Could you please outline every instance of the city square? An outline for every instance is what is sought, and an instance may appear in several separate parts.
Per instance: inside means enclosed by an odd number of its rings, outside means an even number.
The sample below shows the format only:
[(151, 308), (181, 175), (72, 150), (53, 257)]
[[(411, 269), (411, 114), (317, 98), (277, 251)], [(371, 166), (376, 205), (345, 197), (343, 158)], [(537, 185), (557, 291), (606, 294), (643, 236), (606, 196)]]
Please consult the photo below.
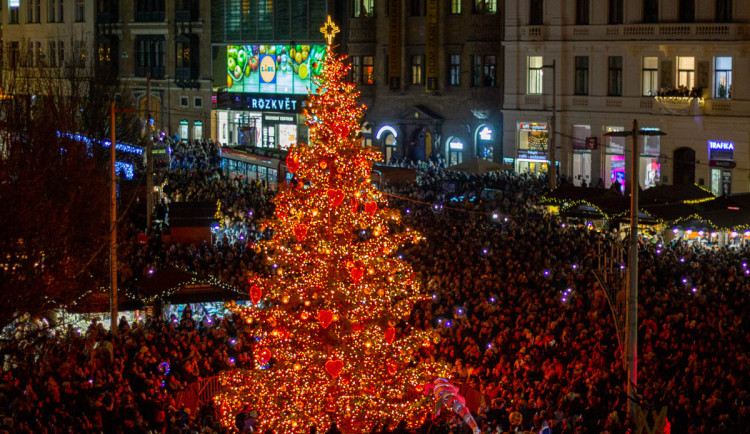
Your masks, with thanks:
[(17, 433), (612, 433), (745, 433), (749, 414), (750, 202), (747, 61), (749, 5), (740, 0), (568, 0), (206, 1), (11, 0), (1, 11), (0, 174), (1, 330), (0, 432)]

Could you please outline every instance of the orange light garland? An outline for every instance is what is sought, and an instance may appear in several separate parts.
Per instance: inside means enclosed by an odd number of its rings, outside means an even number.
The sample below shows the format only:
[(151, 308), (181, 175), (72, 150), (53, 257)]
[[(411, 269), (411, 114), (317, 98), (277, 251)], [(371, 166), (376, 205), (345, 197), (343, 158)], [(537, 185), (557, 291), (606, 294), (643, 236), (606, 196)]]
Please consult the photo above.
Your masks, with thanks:
[(224, 425), (233, 429), (235, 415), (248, 403), (256, 410), (261, 430), (270, 428), (280, 433), (304, 433), (314, 424), (320, 429), (334, 421), (351, 431), (367, 431), (377, 421), (406, 419), (412, 424), (419, 424), (429, 412), (431, 399), (421, 394), (423, 384), (448, 373), (446, 365), (434, 362), (416, 362), (417, 353), (440, 341), (436, 332), (397, 327), (398, 322), (407, 319), (416, 302), (427, 299), (410, 265), (394, 256), (403, 245), (420, 241), (421, 235), (402, 226), (400, 213), (387, 208), (384, 196), (369, 183), (373, 162), (381, 159), (378, 149), (363, 146), (358, 127), (365, 107), (357, 104), (355, 86), (345, 81), (349, 68), (332, 50), (330, 42), (318, 92), (309, 96), (305, 114), (310, 131), (310, 145), (298, 144), (290, 148), (287, 162), (297, 181), (283, 188), (275, 198), (276, 218), (265, 223), (274, 233), (273, 239), (259, 243), (273, 273), (267, 278), (249, 278), (248, 286), (255, 304), (251, 306), (230, 305), (260, 339), (254, 346), (256, 369), (231, 371), (221, 377), (226, 390), (215, 398)]

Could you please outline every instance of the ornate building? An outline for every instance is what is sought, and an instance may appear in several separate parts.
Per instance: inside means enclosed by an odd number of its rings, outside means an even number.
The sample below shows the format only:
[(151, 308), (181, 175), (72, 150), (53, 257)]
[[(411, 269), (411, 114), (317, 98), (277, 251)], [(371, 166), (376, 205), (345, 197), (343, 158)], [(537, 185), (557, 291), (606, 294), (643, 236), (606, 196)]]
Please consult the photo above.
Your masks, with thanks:
[[(742, 119), (750, 115), (750, 89), (747, 78), (750, 66), (748, 62), (750, 3), (740, 0), (514, 0), (505, 2), (505, 45), (504, 157), (514, 160), (516, 171), (546, 172), (550, 143), (554, 144), (561, 175), (572, 178), (575, 185), (622, 182), (629, 171), (631, 142), (603, 136), (609, 131), (630, 130), (633, 120), (637, 119), (642, 129), (659, 130), (667, 135), (645, 137), (640, 140), (639, 181), (642, 188), (658, 184), (696, 183), (718, 194), (745, 191), (750, 188), (747, 172), (750, 167), (749, 139), (750, 127)], [(557, 109), (556, 123), (552, 124), (552, 112)]]

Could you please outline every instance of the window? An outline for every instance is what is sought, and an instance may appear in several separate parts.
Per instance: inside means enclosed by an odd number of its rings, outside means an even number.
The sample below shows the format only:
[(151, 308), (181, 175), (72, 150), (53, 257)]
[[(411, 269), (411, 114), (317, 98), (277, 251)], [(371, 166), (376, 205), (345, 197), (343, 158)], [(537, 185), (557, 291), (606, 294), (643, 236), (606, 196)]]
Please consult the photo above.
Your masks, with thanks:
[(481, 56), (477, 55), (472, 57), (472, 87), (494, 87), (496, 78), (496, 56), (486, 55), (488, 56)]
[(472, 56), (473, 59), (472, 64), (472, 83), (470, 84), (474, 87), (477, 87), (481, 85), (482, 63), (482, 56)]
[(196, 140), (202, 140), (202, 132), (203, 130), (202, 121), (194, 121), (193, 126), (193, 139)]
[(453, 14), (461, 14), (462, 12), (462, 7), (461, 9), (462, 4), (462, 0), (450, 0), (450, 13)]
[(27, 23), (40, 23), (41, 0), (29, 0), (27, 4)]
[(374, 6), (375, 0), (354, 0), (353, 13), (354, 18), (369, 18), (374, 17)]
[(658, 82), (658, 57), (643, 57), (642, 80), (642, 96), (657, 96), (659, 87)]
[(575, 25), (589, 25), (589, 0), (576, 0), (576, 20)]
[(25, 66), (30, 67), (34, 67), (34, 42), (29, 41), (27, 47)]
[(677, 81), (678, 87), (685, 87), (689, 90), (695, 86), (695, 57), (677, 57), (678, 69), (678, 74)]
[(17, 41), (13, 41), (8, 43), (8, 59), (10, 68), (16, 68), (20, 63), (20, 43)]
[(84, 22), (85, 20), (85, 0), (74, 0), (76, 1), (75, 6), (75, 22)]
[(374, 84), (374, 56), (362, 56), (362, 84), (366, 84), (370, 85)]
[(183, 107), (188, 107), (189, 105), (189, 98), (186, 96), (181, 96), (180, 99), (180, 106)]
[(58, 0), (58, 18), (57, 22), (60, 23), (64, 22), (64, 0)]
[(643, 21), (646, 23), (658, 23), (658, 0), (644, 0), (643, 9)]
[(351, 82), (354, 83), (361, 83), (361, 58), (358, 56), (352, 56), (351, 59), (351, 70), (350, 68)]
[(529, 14), (529, 25), (540, 26), (538, 25), (543, 25), (543, 14), (544, 4), (543, 0), (531, 0), (529, 4), (530, 5)]
[(483, 72), (484, 78), (484, 87), (494, 87), (496, 84), (496, 78), (497, 60), (495, 55), (484, 56), (484, 68)]
[(19, 24), (19, 8), (15, 7), (17, 8), (10, 8), (9, 11), (9, 24)]
[(425, 0), (410, 0), (410, 16), (424, 16), (426, 13), (426, 4)]
[(57, 65), (56, 50), (56, 41), (49, 41), (48, 46), (48, 66), (51, 67), (56, 67)]
[(695, 21), (695, 0), (679, 0), (679, 21), (683, 23), (691, 23)]
[(165, 44), (164, 36), (150, 36), (136, 36), (135, 47), (135, 54), (136, 58), (135, 63), (135, 76), (142, 77), (146, 77), (147, 73), (150, 73), (152, 77), (160, 78), (164, 76)]
[(411, 85), (419, 85), (423, 84), (423, 55), (412, 55), (411, 58)]
[(449, 85), (454, 86), (460, 86), (460, 55), (452, 54), (449, 58)]
[(732, 57), (716, 57), (714, 60), (714, 68), (715, 72), (714, 79), (714, 97), (721, 99), (731, 99), (732, 73)]
[(497, 0), (474, 0), (474, 12), (480, 14), (493, 14), (497, 13)]
[[(135, 0), (135, 21), (148, 21), (153, 22), (164, 21), (165, 17), (165, 0)], [(264, 6), (265, 2), (259, 2)]]
[(528, 59), (528, 73), (527, 94), (541, 94), (543, 90), (542, 80), (543, 76), (543, 56), (530, 56)]
[(87, 55), (86, 50), (86, 46), (85, 41), (81, 40), (76, 40), (78, 41), (74, 41), (74, 56), (75, 56), (74, 60), (77, 67), (84, 67), (86, 58)]
[(716, 21), (722, 23), (727, 23), (732, 22), (732, 0), (716, 0)]
[(45, 62), (41, 45), (41, 42), (37, 41), (36, 43), (35, 41), (35, 48), (34, 52), (35, 58), (35, 65), (39, 67), (45, 66), (44, 63)]
[(199, 45), (197, 35), (187, 35), (183, 34), (178, 37), (178, 41), (175, 46), (176, 52), (176, 61), (175, 78), (179, 81), (194, 80), (199, 78), (200, 74), (198, 51)]
[(202, 107), (202, 97), (194, 97), (194, 107), (198, 108)]
[(65, 61), (64, 42), (62, 41), (58, 41), (58, 65), (62, 67), (63, 66), (65, 65)]
[(623, 24), (623, 0), (609, 0), (608, 20), (608, 24)]
[(622, 96), (622, 80), (623, 82), (622, 56), (610, 56), (608, 59), (608, 96)]
[(57, 7), (56, 4), (56, 0), (47, 0), (49, 1), (48, 22), (52, 23), (56, 22), (56, 11)]
[(588, 95), (589, 89), (589, 56), (575, 56), (575, 95)]

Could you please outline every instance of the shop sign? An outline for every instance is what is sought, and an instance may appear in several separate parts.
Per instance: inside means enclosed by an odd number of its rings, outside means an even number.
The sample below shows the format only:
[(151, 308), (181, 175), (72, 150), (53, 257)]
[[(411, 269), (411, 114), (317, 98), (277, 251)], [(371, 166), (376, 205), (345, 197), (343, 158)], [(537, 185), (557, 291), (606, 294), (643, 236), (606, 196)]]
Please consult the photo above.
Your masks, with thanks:
[(249, 104), (251, 109), (279, 111), (296, 111), (297, 106), (297, 102), (295, 99), (287, 97), (286, 98), (272, 97), (252, 97)]
[(546, 124), (534, 123), (521, 123), (520, 126), (520, 131), (525, 132), (548, 132), (548, 125)]
[(263, 122), (291, 123), (296, 123), (296, 119), (294, 115), (272, 114), (263, 114)]
[(709, 161), (709, 166), (713, 167), (730, 168), (735, 168), (737, 164), (733, 161), (717, 160), (712, 159), (710, 160)]
[(491, 141), (493, 137), (493, 132), (488, 126), (484, 126), (479, 132), (479, 134), (480, 140), (487, 141)]
[(724, 141), (708, 140), (709, 156), (710, 160), (718, 160), (733, 161), (733, 154), (735, 146), (733, 142)]
[(518, 159), (528, 160), (545, 161), (547, 160), (547, 152), (533, 149), (519, 149), (518, 152)]

